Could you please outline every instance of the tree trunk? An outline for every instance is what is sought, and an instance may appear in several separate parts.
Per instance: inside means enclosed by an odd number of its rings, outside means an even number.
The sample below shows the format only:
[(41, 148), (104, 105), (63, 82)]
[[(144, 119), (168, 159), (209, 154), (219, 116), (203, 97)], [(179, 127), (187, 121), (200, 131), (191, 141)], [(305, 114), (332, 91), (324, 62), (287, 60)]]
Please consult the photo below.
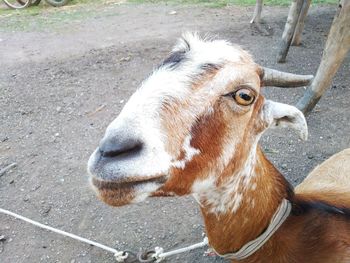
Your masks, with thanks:
[(314, 79), (311, 85), (297, 104), (297, 107), (307, 115), (314, 107), (320, 99), (323, 94), (329, 87), (333, 78), (345, 57), (350, 48), (350, 0), (341, 0), (339, 4), (338, 9), (333, 21), (326, 43), (321, 62)]
[(280, 45), (279, 52), (277, 58), (277, 62), (280, 63), (284, 63), (286, 59), (287, 54), (293, 37), (298, 20), (303, 3), (304, 0), (292, 0), (292, 3), (289, 12), (287, 20)]
[(250, 22), (251, 24), (254, 23), (260, 24), (261, 20), (261, 16), (263, 0), (256, 0), (256, 3), (254, 13), (252, 18)]
[(294, 46), (299, 46), (301, 43), (301, 37), (304, 27), (305, 20), (307, 16), (308, 11), (311, 3), (311, 0), (304, 0), (301, 10), (298, 20), (298, 21), (291, 44)]

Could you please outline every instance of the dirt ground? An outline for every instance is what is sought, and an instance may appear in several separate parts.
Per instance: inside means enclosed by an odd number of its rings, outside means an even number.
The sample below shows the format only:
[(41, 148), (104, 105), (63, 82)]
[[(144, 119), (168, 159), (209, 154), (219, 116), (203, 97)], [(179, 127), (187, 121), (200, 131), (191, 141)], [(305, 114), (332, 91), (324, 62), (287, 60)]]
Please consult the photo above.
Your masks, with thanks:
[[(109, 7), (107, 15), (92, 16), (53, 30), (24, 32), (11, 32), (0, 27), (0, 169), (15, 161), (18, 165), (0, 177), (0, 206), (44, 223), (100, 242), (119, 249), (136, 250), (161, 246), (167, 250), (201, 241), (204, 230), (202, 219), (197, 205), (191, 197), (150, 199), (143, 203), (120, 208), (112, 208), (97, 200), (87, 184), (86, 165), (89, 156), (102, 137), (105, 128), (116, 116), (137, 86), (165, 56), (180, 33), (187, 30), (213, 34), (244, 46), (263, 65), (298, 73), (315, 73), (320, 60), (324, 44), (335, 10), (335, 6), (322, 6), (312, 7), (307, 23), (302, 47), (291, 47), (287, 64), (279, 64), (275, 62), (279, 42), (288, 10), (280, 7), (265, 7), (263, 14), (266, 24), (272, 32), (272, 36), (263, 36), (250, 27), (249, 19), (254, 8), (230, 6), (216, 9), (196, 6), (146, 5), (114, 5)], [(333, 154), (350, 146), (350, 60), (348, 55), (332, 85), (308, 119), (310, 136), (308, 142), (301, 142), (293, 132), (274, 130), (263, 137), (262, 144), (269, 157), (294, 185), (300, 182), (312, 168)], [(43, 230), (0, 214), (0, 236), (4, 235), (6, 240), (0, 241), (0, 263), (27, 262), (114, 262), (112, 254), (102, 250)], [(294, 104), (303, 92), (303, 88), (284, 90), (272, 88), (265, 91), (267, 97), (277, 101)], [(216, 257), (202, 257), (203, 248), (192, 252), (171, 258), (166, 262), (224, 262)], [(174, 9), (177, 14), (169, 15)]]

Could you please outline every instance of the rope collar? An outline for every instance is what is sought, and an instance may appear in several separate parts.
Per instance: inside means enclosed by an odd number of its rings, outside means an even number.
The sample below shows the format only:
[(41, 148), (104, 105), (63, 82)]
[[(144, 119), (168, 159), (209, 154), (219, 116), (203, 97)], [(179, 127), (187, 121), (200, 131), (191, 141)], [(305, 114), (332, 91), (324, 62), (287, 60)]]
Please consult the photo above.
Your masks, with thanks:
[(241, 260), (246, 258), (252, 255), (264, 245), (269, 239), (279, 228), (284, 222), (287, 218), (291, 212), (292, 206), (291, 202), (286, 199), (283, 199), (282, 202), (273, 216), (268, 227), (260, 236), (255, 239), (250, 241), (244, 245), (241, 249), (233, 253), (229, 253), (222, 255), (218, 253), (213, 249), (214, 252), (219, 256), (226, 259)]

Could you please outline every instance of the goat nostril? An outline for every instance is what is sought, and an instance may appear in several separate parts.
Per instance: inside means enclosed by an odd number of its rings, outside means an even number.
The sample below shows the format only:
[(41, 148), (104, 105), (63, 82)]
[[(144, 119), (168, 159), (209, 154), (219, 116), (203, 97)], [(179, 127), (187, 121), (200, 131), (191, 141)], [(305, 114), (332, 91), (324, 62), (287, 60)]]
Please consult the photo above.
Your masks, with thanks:
[(110, 157), (108, 158), (115, 157), (126, 156), (140, 152), (142, 148), (142, 144), (140, 141), (134, 140), (129, 140), (131, 139), (120, 142), (115, 141), (117, 140), (106, 140), (102, 142), (99, 148), (100, 153), (102, 157)]

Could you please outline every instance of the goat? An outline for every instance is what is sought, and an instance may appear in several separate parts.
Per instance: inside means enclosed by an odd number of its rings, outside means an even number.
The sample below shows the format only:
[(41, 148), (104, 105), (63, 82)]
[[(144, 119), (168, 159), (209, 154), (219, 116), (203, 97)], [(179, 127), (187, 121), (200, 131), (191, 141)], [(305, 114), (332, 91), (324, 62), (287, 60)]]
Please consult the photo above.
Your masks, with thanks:
[(261, 87), (265, 85), (290, 86), (303, 85), (310, 80), (310, 76), (298, 76), (265, 69), (255, 63), (249, 53), (239, 47), (222, 40), (203, 40), (196, 35), (188, 34), (180, 39), (169, 56), (142, 84), (131, 97), (119, 115), (108, 127), (98, 147), (91, 156), (88, 163), (91, 184), (100, 198), (109, 205), (119, 206), (141, 201), (151, 195), (193, 195), (200, 205), (210, 246), (219, 254), (238, 262), (333, 262), (350, 262), (350, 184), (346, 177), (350, 170), (350, 150), (345, 151), (333, 157), (319, 167), (294, 191), (291, 185), (263, 154), (258, 142), (264, 131), (270, 127), (290, 127), (298, 131), (301, 138), (306, 140), (308, 132), (306, 121), (302, 113), (295, 107), (265, 99), (261, 93)]

